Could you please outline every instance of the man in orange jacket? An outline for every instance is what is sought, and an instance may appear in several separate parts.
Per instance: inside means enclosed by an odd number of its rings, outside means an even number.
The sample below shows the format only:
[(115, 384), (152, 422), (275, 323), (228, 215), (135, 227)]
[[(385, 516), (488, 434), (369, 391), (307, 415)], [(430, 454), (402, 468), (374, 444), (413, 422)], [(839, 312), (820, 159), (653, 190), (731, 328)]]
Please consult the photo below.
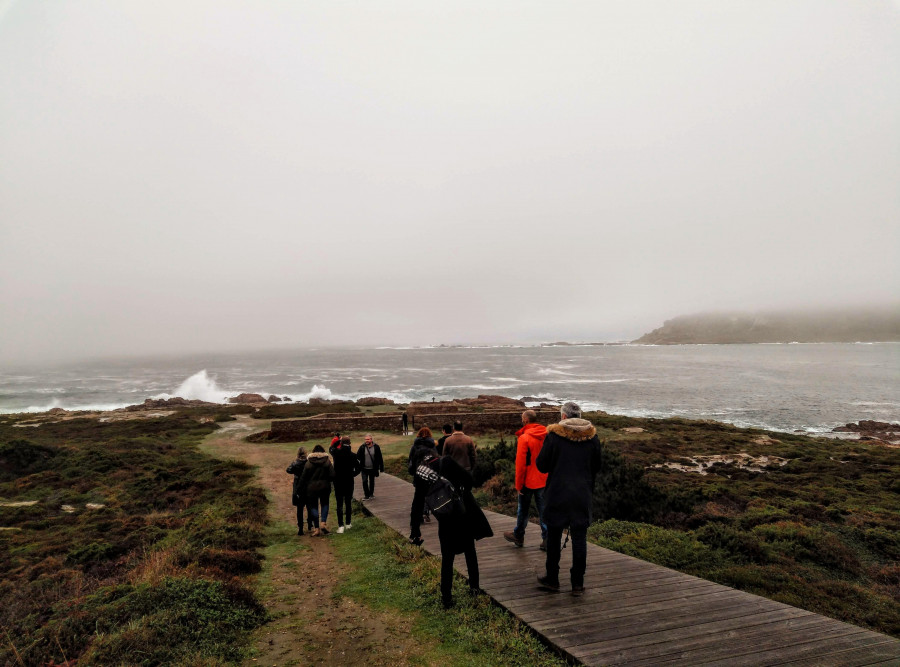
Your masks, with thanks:
[(515, 434), (518, 436), (517, 447), (515, 484), (518, 494), (517, 524), (514, 530), (504, 533), (504, 538), (521, 548), (524, 544), (524, 534), (529, 515), (532, 496), (534, 497), (540, 523), (542, 539), (540, 549), (546, 551), (547, 526), (543, 522), (544, 502), (544, 489), (548, 475), (539, 471), (535, 464), (548, 430), (537, 422), (537, 414), (532, 410), (527, 410), (522, 415), (523, 427)]

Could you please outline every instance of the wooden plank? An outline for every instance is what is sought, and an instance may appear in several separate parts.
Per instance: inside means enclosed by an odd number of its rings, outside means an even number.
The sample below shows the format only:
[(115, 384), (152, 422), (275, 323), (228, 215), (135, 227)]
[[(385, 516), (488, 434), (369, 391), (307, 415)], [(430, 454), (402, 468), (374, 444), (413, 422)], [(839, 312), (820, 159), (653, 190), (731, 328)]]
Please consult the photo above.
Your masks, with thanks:
[[(560, 568), (563, 592), (551, 593), (538, 589), (535, 576), (544, 573), (546, 554), (538, 549), (541, 530), (531, 522), (526, 528), (526, 546), (520, 549), (503, 539), (503, 532), (513, 529), (515, 518), (485, 511), (495, 536), (477, 542), (481, 588), (566, 656), (577, 658), (587, 664), (671, 665), (847, 665), (853, 667), (882, 664), (900, 666), (900, 640), (687, 575), (589, 544), (585, 596), (576, 598), (569, 595), (567, 581), (572, 548), (562, 550)], [(403, 535), (408, 536), (412, 484), (385, 474), (378, 479), (376, 499), (362, 505), (366, 513), (376, 516)], [(439, 557), (437, 522), (422, 524), (423, 550)], [(457, 557), (454, 568), (466, 576), (465, 558)]]
[(546, 636), (555, 640), (565, 640), (573, 636), (583, 643), (629, 636), (664, 630), (682, 628), (738, 618), (743, 619), (750, 625), (764, 615), (779, 612), (762, 603), (753, 606), (728, 604), (711, 605), (703, 607), (695, 605), (691, 611), (686, 613), (670, 613), (663, 615), (656, 613), (638, 613), (614, 619), (608, 619), (604, 624), (594, 623), (589, 626), (575, 622), (564, 626), (558, 626), (546, 632)]
[[(609, 664), (652, 665), (661, 664), (664, 659), (670, 661), (684, 661), (690, 659), (689, 653), (707, 650), (736, 650), (743, 645), (755, 651), (755, 639), (782, 642), (786, 637), (779, 637), (779, 633), (792, 634), (802, 631), (804, 635), (824, 626), (826, 619), (807, 612), (803, 615), (784, 619), (756, 628), (746, 628), (739, 622), (732, 621), (729, 628), (694, 627), (686, 631), (670, 631), (668, 635), (662, 633), (658, 636), (645, 635), (591, 645), (584, 645), (570, 651), (577, 657), (593, 664)], [(698, 660), (694, 659), (691, 664), (697, 664)]]
[(793, 667), (885, 667), (889, 665), (896, 667), (900, 664), (900, 659), (896, 655), (896, 651), (891, 642), (844, 649), (825, 655), (818, 654), (809, 658), (779, 660), (765, 663), (774, 667), (778, 665), (789, 665)]
[(823, 664), (823, 657), (843, 648), (853, 648), (868, 650), (891, 645), (896, 658), (893, 664), (900, 665), (900, 653), (897, 649), (897, 640), (870, 631), (860, 630), (857, 634), (843, 636), (831, 639), (827, 636), (811, 636), (802, 642), (789, 638), (778, 646), (756, 646), (752, 652), (741, 653), (739, 648), (730, 655), (710, 662), (693, 661), (695, 665), (702, 664), (708, 667), (715, 665), (722, 667), (754, 667), (762, 665), (792, 664), (795, 660), (815, 658), (814, 664)]
[(558, 615), (544, 620), (533, 620), (531, 625), (548, 633), (554, 630), (564, 631), (574, 625), (578, 626), (590, 623), (607, 623), (611, 624), (626, 623), (631, 617), (642, 614), (683, 616), (697, 613), (705, 609), (733, 608), (735, 604), (735, 593), (712, 588), (705, 594), (686, 598), (682, 597), (655, 602), (615, 607), (604, 605), (596, 605), (573, 617), (562, 617)]

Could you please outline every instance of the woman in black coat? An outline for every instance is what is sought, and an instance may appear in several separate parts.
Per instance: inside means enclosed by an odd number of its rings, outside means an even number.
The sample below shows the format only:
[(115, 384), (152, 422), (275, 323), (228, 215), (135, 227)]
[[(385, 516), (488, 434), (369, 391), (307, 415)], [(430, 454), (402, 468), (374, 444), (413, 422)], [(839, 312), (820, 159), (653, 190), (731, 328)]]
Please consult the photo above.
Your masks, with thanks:
[[(301, 446), (298, 448), (297, 457), (286, 469), (286, 473), (294, 475), (292, 494), (292, 504), (296, 506), (296, 510), (298, 530), (298, 535), (303, 535), (303, 510), (306, 506), (306, 489), (302, 482), (302, 473), (307, 461), (307, 454), (305, 448)], [(308, 530), (312, 531), (312, 520), (307, 511)]]
[[(328, 535), (327, 520), (332, 483), (335, 475), (333, 465), (328, 454), (321, 445), (316, 445), (308, 457), (300, 482), (305, 486), (307, 499), (307, 506), (314, 528), (310, 536)], [(318, 509), (321, 508), (321, 515)]]
[(360, 472), (359, 460), (351, 448), (351, 440), (349, 436), (343, 436), (339, 441), (330, 447), (329, 452), (332, 457), (335, 472), (334, 489), (337, 508), (338, 526), (337, 533), (342, 534), (345, 529), (345, 518), (347, 530), (351, 528), (352, 499), (355, 486), (355, 478)]
[(439, 519), (438, 535), (440, 543), (442, 560), (441, 575), (441, 590), (443, 606), (447, 608), (452, 606), (453, 567), (455, 556), (460, 553), (465, 554), (468, 574), (470, 593), (479, 592), (479, 574), (475, 541), (493, 535), (489, 522), (472, 494), (473, 479), (470, 473), (463, 468), (448, 455), (428, 462), (428, 467), (447, 479), (461, 495), (466, 512)]
[(423, 542), (420, 529), (425, 509), (425, 496), (430, 485), (428, 481), (416, 476), (415, 472), (419, 465), (437, 458), (437, 453), (431, 431), (426, 426), (418, 431), (417, 436), (411, 447), (408, 459), (408, 472), (413, 476), (414, 496), (412, 502), (410, 516), (410, 536), (409, 540), (412, 544), (419, 545)]

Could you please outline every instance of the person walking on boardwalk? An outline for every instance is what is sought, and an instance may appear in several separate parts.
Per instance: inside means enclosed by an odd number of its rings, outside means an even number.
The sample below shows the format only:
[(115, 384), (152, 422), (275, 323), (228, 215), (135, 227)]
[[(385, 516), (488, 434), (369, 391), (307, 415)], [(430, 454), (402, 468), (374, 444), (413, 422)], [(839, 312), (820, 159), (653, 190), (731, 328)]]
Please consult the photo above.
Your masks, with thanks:
[(410, 536), (409, 541), (417, 546), (422, 544), (421, 527), (425, 510), (425, 496), (431, 484), (415, 475), (416, 471), (421, 464), (427, 464), (438, 457), (431, 431), (426, 426), (418, 431), (417, 436), (411, 447), (408, 459), (408, 471), (413, 478), (414, 494), (410, 514)]
[[(297, 458), (287, 467), (286, 472), (294, 476), (292, 491), (292, 504), (296, 506), (296, 514), (298, 529), (298, 535), (304, 535), (303, 524), (303, 511), (307, 504), (306, 497), (306, 490), (302, 482), (302, 474), (307, 461), (307, 453), (305, 447), (299, 446), (297, 454)], [(312, 532), (312, 521), (309, 512), (307, 511), (308, 530)]]
[(587, 529), (591, 522), (594, 481), (601, 464), (602, 448), (594, 427), (590, 422), (581, 418), (581, 410), (577, 404), (568, 401), (561, 408), (561, 421), (548, 427), (548, 432), (536, 461), (538, 471), (548, 474), (545, 490), (544, 522), (548, 525), (546, 547), (546, 574), (537, 578), (542, 588), (555, 591), (560, 589), (559, 575), (560, 548), (563, 531), (568, 525), (572, 542), (572, 567), (570, 571), (573, 596), (583, 595), (587, 547), (586, 541)]
[(469, 591), (473, 594), (479, 592), (480, 581), (475, 541), (494, 535), (486, 517), (472, 494), (473, 479), (470, 473), (464, 469), (449, 456), (432, 459), (429, 463), (418, 468), (416, 474), (428, 482), (429, 488), (439, 475), (445, 477), (461, 496), (465, 511), (438, 518), (438, 534), (441, 552), (441, 587), (442, 602), (445, 609), (452, 606), (453, 566), (456, 554), (465, 553), (468, 576)]
[(525, 529), (528, 521), (532, 496), (534, 499), (538, 514), (541, 531), (541, 550), (546, 550), (547, 528), (543, 518), (544, 512), (544, 490), (548, 474), (540, 472), (535, 465), (542, 448), (547, 432), (546, 427), (538, 423), (535, 411), (527, 410), (521, 415), (523, 427), (515, 433), (518, 437), (515, 470), (515, 484), (518, 494), (517, 522), (514, 531), (504, 532), (504, 538), (519, 547), (524, 546)]
[(469, 472), (475, 469), (476, 457), (476, 452), (473, 439), (463, 432), (463, 424), (459, 421), (455, 421), (453, 427), (453, 432), (444, 442), (443, 455), (452, 457), (463, 469)]
[(345, 529), (351, 529), (352, 500), (355, 484), (355, 478), (360, 472), (360, 466), (358, 458), (351, 448), (351, 441), (349, 436), (343, 436), (339, 442), (330, 447), (329, 452), (332, 458), (335, 472), (334, 487), (337, 508), (338, 526), (337, 533), (342, 534)]
[(331, 492), (332, 481), (335, 475), (334, 467), (328, 454), (321, 445), (316, 445), (308, 457), (302, 476), (301, 483), (305, 486), (307, 497), (307, 508), (314, 527), (311, 536), (327, 535), (329, 531), (327, 527), (327, 517), (329, 509), (329, 499)]
[(366, 434), (364, 444), (360, 446), (357, 452), (357, 457), (360, 463), (364, 496), (363, 500), (368, 500), (374, 498), (375, 480), (379, 473), (384, 471), (384, 464), (380, 447), (375, 443), (371, 434)]

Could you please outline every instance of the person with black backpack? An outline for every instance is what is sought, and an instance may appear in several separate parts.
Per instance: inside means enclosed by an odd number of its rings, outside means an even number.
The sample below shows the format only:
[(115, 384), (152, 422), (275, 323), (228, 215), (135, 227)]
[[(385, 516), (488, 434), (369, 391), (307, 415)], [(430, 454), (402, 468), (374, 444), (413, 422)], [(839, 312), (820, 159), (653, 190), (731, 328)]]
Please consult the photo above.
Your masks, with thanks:
[(423, 427), (418, 431), (417, 436), (411, 447), (408, 459), (408, 472), (413, 477), (414, 495), (412, 502), (410, 516), (410, 544), (421, 545), (423, 541), (420, 529), (425, 509), (425, 495), (431, 483), (415, 475), (418, 466), (437, 458), (437, 452), (435, 448), (435, 442), (429, 428)]
[[(479, 593), (479, 573), (475, 541), (484, 538), (493, 536), (493, 532), (487, 519), (471, 492), (473, 481), (472, 475), (448, 455), (433, 460), (417, 468), (416, 475), (430, 482), (425, 501), (431, 506), (433, 513), (438, 520), (438, 534), (441, 550), (441, 592), (443, 605), (446, 610), (453, 605), (452, 591), (454, 559), (457, 554), (464, 553), (466, 560), (470, 594)], [(441, 505), (436, 506), (435, 496), (439, 496)]]

